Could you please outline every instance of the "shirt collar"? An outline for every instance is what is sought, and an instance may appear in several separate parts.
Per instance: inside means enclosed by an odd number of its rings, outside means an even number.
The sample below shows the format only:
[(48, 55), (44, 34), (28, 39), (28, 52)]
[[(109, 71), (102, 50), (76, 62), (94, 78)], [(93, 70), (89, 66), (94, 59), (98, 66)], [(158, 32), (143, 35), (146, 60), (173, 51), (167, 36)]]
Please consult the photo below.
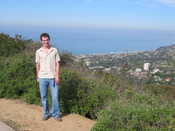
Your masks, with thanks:
[[(48, 52), (49, 53), (53, 51), (55, 49), (52, 47), (51, 46)], [(40, 51), (44, 51), (43, 46), (42, 48), (41, 46)]]

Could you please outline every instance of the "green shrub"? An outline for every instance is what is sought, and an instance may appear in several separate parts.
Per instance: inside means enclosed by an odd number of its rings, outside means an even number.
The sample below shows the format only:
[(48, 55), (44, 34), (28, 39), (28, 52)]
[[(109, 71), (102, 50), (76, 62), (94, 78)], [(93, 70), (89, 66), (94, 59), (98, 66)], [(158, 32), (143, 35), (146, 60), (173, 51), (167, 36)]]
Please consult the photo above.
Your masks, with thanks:
[(175, 114), (175, 110), (174, 108), (162, 107), (164, 108), (154, 107), (149, 107), (141, 106), (137, 105), (137, 106), (134, 105), (122, 106), (119, 104), (115, 104), (113, 105), (112, 105), (111, 109), (101, 111), (98, 115), (98, 121), (92, 129), (92, 131), (118, 131), (123, 130), (128, 131), (132, 130), (134, 131), (153, 130), (155, 131), (162, 130), (170, 131), (175, 129), (175, 119), (174, 121)]
[(115, 95), (111, 87), (107, 85), (104, 83), (100, 83), (94, 80), (83, 78), (79, 73), (71, 71), (67, 69), (62, 69), (62, 73), (61, 75), (62, 79), (60, 91), (60, 95), (62, 110), (63, 112), (68, 113), (72, 112), (81, 114), (90, 118), (96, 118), (96, 116), (97, 112), (103, 108), (104, 106), (108, 104), (107, 102), (111, 100), (115, 97)]
[(0, 48), (1, 48), (0, 52), (0, 56), (11, 56), (20, 52), (23, 50), (24, 50), (25, 46), (25, 41), (20, 40), (16, 40), (8, 35), (7, 35), (0, 33)]
[(9, 57), (6, 58), (6, 66), (4, 66), (0, 72), (1, 77), (0, 82), (0, 97), (9, 98), (15, 98), (24, 99), (25, 101), (29, 103), (33, 103), (38, 104), (40, 99), (36, 81), (35, 78), (35, 67), (33, 61), (33, 59), (29, 56), (28, 56), (21, 54), (17, 54), (17, 55)]

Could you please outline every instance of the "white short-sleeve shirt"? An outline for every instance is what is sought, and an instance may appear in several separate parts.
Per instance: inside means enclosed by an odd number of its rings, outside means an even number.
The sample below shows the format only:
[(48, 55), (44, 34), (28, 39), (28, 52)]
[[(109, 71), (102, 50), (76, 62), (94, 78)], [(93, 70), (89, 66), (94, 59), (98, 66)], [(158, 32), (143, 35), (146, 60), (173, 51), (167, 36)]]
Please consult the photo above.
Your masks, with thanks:
[(40, 69), (38, 73), (38, 77), (41, 78), (54, 78), (55, 76), (56, 66), (56, 62), (59, 62), (60, 60), (60, 56), (56, 48), (51, 47), (47, 53), (44, 51), (42, 47), (36, 51), (35, 58), (35, 62), (40, 64)]

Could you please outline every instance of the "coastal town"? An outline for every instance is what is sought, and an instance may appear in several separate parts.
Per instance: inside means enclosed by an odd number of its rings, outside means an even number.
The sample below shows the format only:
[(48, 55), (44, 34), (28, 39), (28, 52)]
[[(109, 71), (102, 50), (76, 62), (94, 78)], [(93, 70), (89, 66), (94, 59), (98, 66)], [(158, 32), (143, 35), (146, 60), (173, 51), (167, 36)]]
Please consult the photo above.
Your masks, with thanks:
[(115, 75), (117, 75), (123, 73), (129, 77), (143, 80), (147, 80), (147, 81), (159, 84), (163, 84), (163, 83), (167, 84), (171, 84), (175, 85), (175, 45), (173, 45), (169, 46), (161, 47), (153, 51), (143, 51), (133, 52), (119, 53), (99, 54), (94, 54), (82, 55), (76, 56), (76, 61), (78, 62), (82, 62), (89, 70), (96, 71), (102, 71), (107, 73), (111, 73)]

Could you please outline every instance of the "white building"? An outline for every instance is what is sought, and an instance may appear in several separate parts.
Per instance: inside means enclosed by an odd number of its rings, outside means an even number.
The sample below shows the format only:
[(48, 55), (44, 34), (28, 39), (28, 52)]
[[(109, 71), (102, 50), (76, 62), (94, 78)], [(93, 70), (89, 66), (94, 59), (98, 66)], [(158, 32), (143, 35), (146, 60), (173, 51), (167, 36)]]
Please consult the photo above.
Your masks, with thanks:
[(142, 69), (141, 68), (137, 68), (136, 67), (135, 72), (142, 72)]
[(111, 68), (106, 68), (102, 71), (106, 72), (110, 72), (111, 70)]
[(90, 61), (89, 61), (87, 61), (85, 62), (88, 67), (91, 63)]
[(148, 63), (144, 63), (143, 69), (146, 71), (149, 71), (150, 65), (152, 64)]

